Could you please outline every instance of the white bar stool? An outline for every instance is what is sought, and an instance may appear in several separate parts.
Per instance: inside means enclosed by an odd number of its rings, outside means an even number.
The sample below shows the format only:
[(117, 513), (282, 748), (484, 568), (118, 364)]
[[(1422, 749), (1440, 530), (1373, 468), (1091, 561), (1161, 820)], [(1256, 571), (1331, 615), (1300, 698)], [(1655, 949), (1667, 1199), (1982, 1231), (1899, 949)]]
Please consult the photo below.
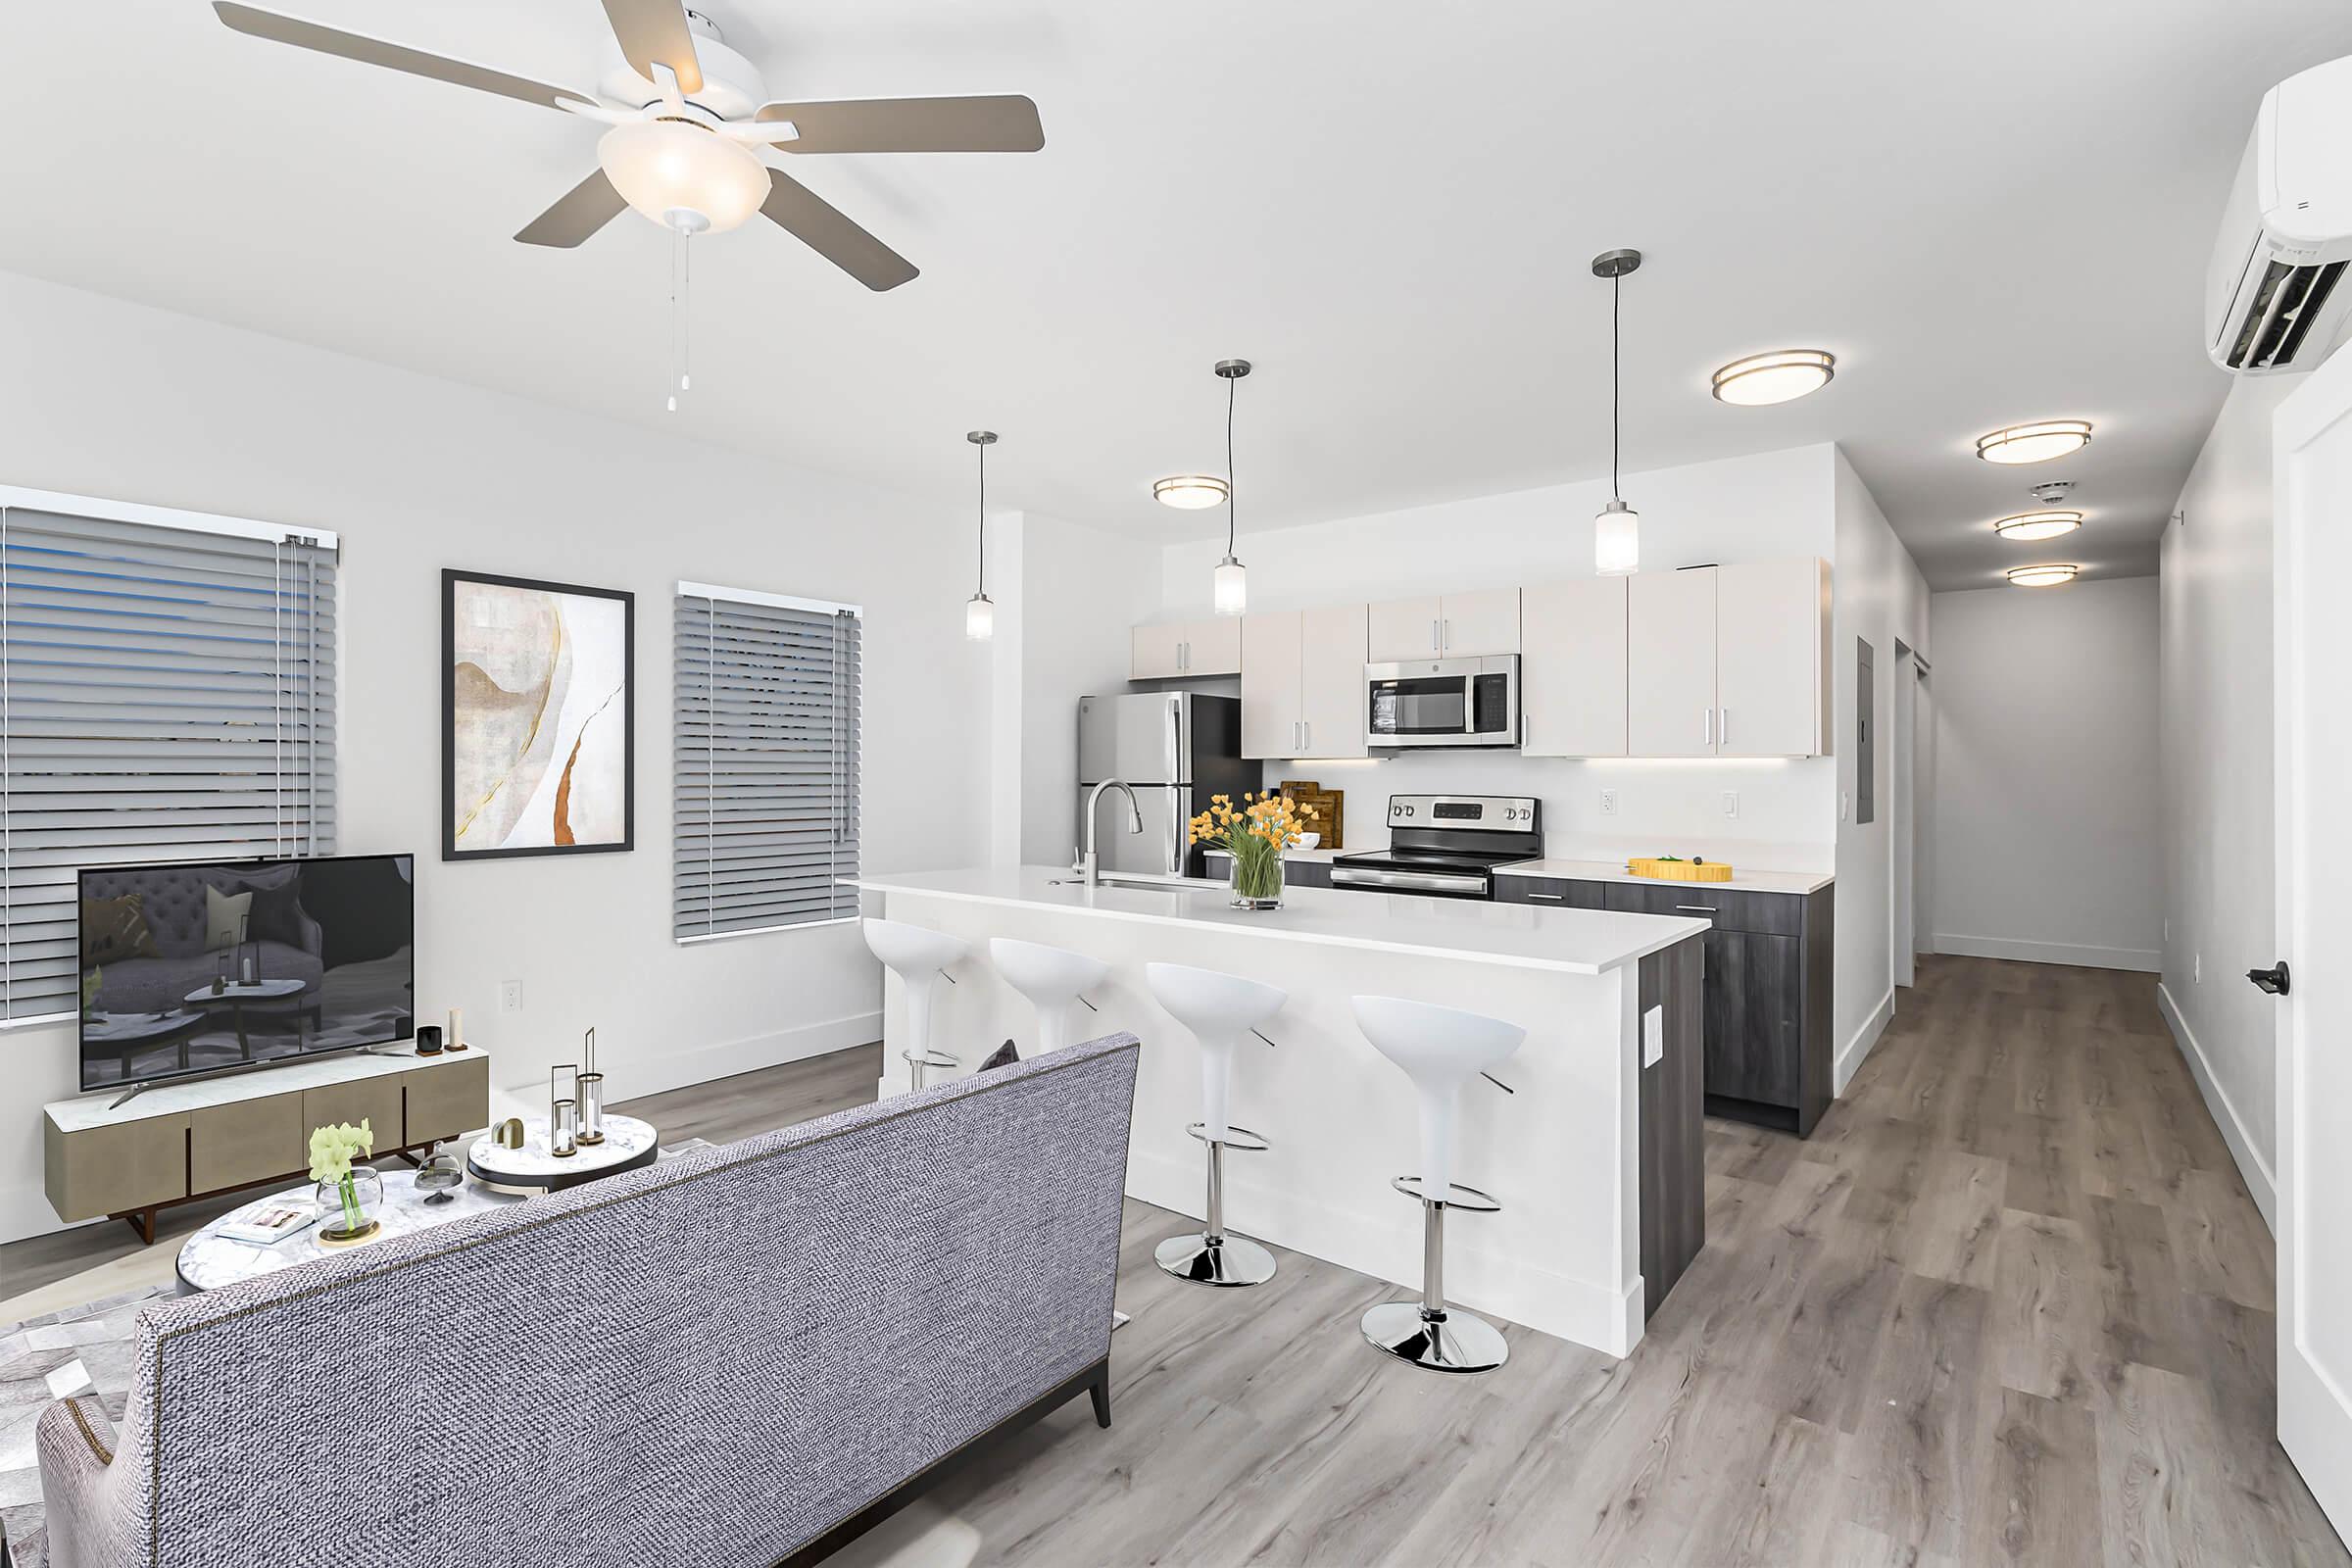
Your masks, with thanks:
[(1287, 991), (1225, 973), (1154, 961), (1146, 965), (1147, 984), (1156, 1002), (1194, 1035), (1200, 1051), (1203, 1119), (1187, 1129), (1207, 1146), (1207, 1182), (1203, 1231), (1167, 1239), (1154, 1250), (1159, 1267), (1180, 1278), (1213, 1286), (1253, 1286), (1272, 1278), (1278, 1265), (1270, 1252), (1257, 1243), (1224, 1233), (1222, 1156), (1226, 1148), (1258, 1152), (1270, 1147), (1261, 1135), (1227, 1121), (1232, 1056), (1245, 1034), (1272, 1017), (1288, 1001)]
[(1083, 993), (1099, 987), (1110, 974), (1107, 963), (1072, 951), (1011, 939), (994, 938), (989, 942), (990, 958), (1004, 979), (1031, 1003), (1038, 1018), (1038, 1054), (1074, 1043), (1073, 1014)]
[(969, 955), (969, 945), (959, 939), (923, 927), (869, 916), (860, 920), (861, 933), (872, 954), (901, 980), (906, 996), (909, 1043), (901, 1054), (910, 1065), (912, 1090), (924, 1088), (926, 1068), (951, 1068), (960, 1065), (959, 1058), (930, 1047), (931, 1004), (935, 982), (943, 976), (946, 966)]
[(1446, 1307), (1443, 1281), (1444, 1220), (1448, 1207), (1491, 1214), (1502, 1206), (1489, 1195), (1452, 1183), (1460, 1090), (1467, 1081), (1505, 1060), (1521, 1045), (1526, 1031), (1512, 1023), (1461, 1010), (1394, 998), (1357, 996), (1350, 1000), (1359, 1028), (1375, 1048), (1411, 1078), (1419, 1100), (1421, 1174), (1395, 1179), (1394, 1187), (1424, 1203), (1425, 1254), (1422, 1301), (1380, 1303), (1365, 1314), (1360, 1325), (1369, 1344), (1427, 1369), (1457, 1373), (1484, 1372), (1504, 1364), (1508, 1348), (1499, 1332), (1480, 1317)]

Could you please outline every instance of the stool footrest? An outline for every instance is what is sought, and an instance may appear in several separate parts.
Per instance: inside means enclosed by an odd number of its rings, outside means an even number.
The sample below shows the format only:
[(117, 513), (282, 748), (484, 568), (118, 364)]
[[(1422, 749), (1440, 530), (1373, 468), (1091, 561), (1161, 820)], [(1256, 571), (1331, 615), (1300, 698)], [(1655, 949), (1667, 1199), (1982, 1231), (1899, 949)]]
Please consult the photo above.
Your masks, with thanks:
[(1217, 1145), (1240, 1152), (1266, 1152), (1272, 1147), (1263, 1135), (1232, 1124), (1228, 1124), (1227, 1136), (1221, 1139), (1210, 1137), (1205, 1133), (1205, 1123), (1196, 1122), (1188, 1125), (1187, 1134), (1204, 1143)]
[(960, 1066), (959, 1058), (935, 1050), (909, 1050), (902, 1052), (903, 1059), (916, 1066), (935, 1068), (949, 1068)]
[(1408, 1175), (1393, 1178), (1392, 1187), (1402, 1194), (1421, 1201), (1477, 1213), (1499, 1212), (1503, 1205), (1490, 1195), (1457, 1183), (1449, 1186), (1442, 1199), (1430, 1199), (1423, 1190), (1421, 1177)]

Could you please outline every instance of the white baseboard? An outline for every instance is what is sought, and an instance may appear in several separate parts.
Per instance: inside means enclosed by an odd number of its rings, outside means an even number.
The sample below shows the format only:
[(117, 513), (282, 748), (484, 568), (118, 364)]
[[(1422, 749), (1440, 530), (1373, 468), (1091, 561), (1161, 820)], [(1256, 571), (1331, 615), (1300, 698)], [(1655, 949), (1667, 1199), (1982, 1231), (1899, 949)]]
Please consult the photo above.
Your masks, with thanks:
[(1891, 985), (1862, 1023), (1838, 1050), (1834, 1062), (1833, 1079), (1833, 1098), (1841, 1097), (1862, 1061), (1869, 1054), (1892, 1020), (1894, 1012), (1894, 989)]
[(2062, 965), (2158, 973), (2162, 971), (2162, 952), (2155, 950), (2136, 950), (2006, 939), (1938, 932), (1935, 938), (1936, 952), (1947, 955), (1975, 956)]
[(809, 1058), (882, 1039), (883, 1014), (877, 1009), (751, 1037), (663, 1054), (653, 1059), (608, 1063), (612, 1101), (617, 1102), (705, 1083), (762, 1068)]
[(2231, 1100), (2221, 1086), (2202, 1048), (2164, 983), (2158, 982), (2158, 1005), (2211, 1113), (2266, 1224), (2276, 1233), (2276, 1181), (2271, 1168), (2257, 1153)]

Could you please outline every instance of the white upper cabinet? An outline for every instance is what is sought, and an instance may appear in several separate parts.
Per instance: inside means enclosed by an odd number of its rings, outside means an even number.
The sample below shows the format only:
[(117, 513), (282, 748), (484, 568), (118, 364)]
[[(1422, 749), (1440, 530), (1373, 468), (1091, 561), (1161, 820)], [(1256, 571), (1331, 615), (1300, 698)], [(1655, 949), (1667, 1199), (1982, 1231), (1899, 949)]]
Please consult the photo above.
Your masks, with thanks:
[(1367, 643), (1367, 607), (1355, 605), (1250, 614), (1242, 621), (1242, 751), (1247, 759), (1347, 758), (1367, 756), (1363, 714)]
[(1522, 594), (1522, 752), (1531, 755), (1562, 757), (1622, 757), (1628, 755), (1628, 577), (1614, 576), (1577, 579), (1526, 588)]
[(1826, 644), (1830, 619), (1829, 566), (1817, 558), (1803, 558), (1716, 567), (1716, 756), (1799, 757), (1827, 754), (1830, 665)]
[(1241, 672), (1242, 632), (1240, 617), (1223, 616), (1201, 621), (1138, 625), (1131, 629), (1131, 680), (1165, 679), (1186, 676), (1234, 675)]
[(1629, 755), (1636, 757), (1709, 757), (1715, 755), (1717, 568), (1697, 567), (1677, 571), (1640, 573), (1626, 578), (1628, 630), (1626, 657)]
[(1299, 711), (1304, 755), (1319, 760), (1368, 757), (1366, 727), (1368, 638), (1368, 607), (1360, 604), (1308, 610), (1302, 613)]
[(1368, 607), (1368, 662), (1394, 662), (1441, 658), (1442, 611), (1440, 597), (1433, 596), (1374, 603)]
[(1522, 618), (1521, 590), (1516, 587), (1463, 594), (1447, 594), (1440, 602), (1441, 640), (1443, 657), (1480, 657), (1517, 654), (1522, 651)]
[(1478, 657), (1514, 654), (1521, 650), (1520, 589), (1512, 588), (1470, 593), (1420, 597), (1377, 603), (1369, 606), (1368, 662), (1396, 662), (1446, 657)]

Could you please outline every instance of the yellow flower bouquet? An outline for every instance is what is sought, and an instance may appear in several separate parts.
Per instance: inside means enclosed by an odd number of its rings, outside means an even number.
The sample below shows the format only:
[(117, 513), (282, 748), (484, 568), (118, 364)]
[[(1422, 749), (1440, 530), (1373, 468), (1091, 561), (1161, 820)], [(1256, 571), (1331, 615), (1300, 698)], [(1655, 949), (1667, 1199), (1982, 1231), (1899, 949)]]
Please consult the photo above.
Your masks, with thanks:
[(1239, 908), (1263, 909), (1280, 906), (1283, 885), (1282, 852), (1300, 843), (1303, 822), (1314, 817), (1313, 808), (1298, 808), (1291, 801), (1273, 793), (1246, 792), (1238, 808), (1227, 795), (1213, 795), (1209, 808), (1189, 822), (1189, 842), (1225, 850), (1232, 858), (1232, 906)]

